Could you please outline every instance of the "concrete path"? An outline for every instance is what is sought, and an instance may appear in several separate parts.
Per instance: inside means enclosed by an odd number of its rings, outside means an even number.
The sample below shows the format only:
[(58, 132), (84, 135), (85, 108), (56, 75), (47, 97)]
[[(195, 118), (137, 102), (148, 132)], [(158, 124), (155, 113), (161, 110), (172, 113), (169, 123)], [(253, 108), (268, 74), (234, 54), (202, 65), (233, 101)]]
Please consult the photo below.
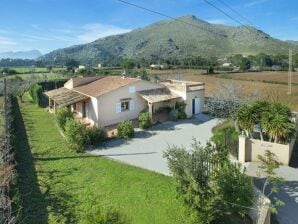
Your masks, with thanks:
[[(278, 209), (278, 213), (276, 217), (279, 223), (280, 224), (298, 224), (298, 169), (286, 166), (282, 166), (277, 170), (277, 174), (285, 179), (285, 182), (281, 184), (280, 188), (280, 192), (278, 194), (274, 194), (269, 198), (274, 201), (274, 197), (278, 197), (280, 199), (285, 202), (285, 206), (279, 207)], [(249, 176), (258, 177), (257, 173), (259, 172), (259, 168), (257, 167), (261, 164), (254, 162), (250, 162), (245, 164), (247, 168), (247, 172)], [(256, 186), (260, 189), (263, 187), (262, 183), (263, 183), (262, 179), (257, 179), (255, 182)]]
[(94, 155), (99, 155), (103, 156), (136, 166), (168, 175), (169, 175), (169, 171), (166, 159), (163, 158), (163, 152), (167, 149), (169, 145), (185, 146), (186, 148), (190, 148), (193, 138), (195, 138), (203, 144), (206, 144), (212, 135), (212, 128), (221, 121), (217, 119), (213, 119), (206, 115), (200, 114), (191, 119), (177, 122), (168, 121), (158, 125), (153, 126), (150, 130), (146, 131), (138, 130), (135, 135), (135, 138), (127, 141), (120, 139), (109, 141), (100, 147), (88, 152)]

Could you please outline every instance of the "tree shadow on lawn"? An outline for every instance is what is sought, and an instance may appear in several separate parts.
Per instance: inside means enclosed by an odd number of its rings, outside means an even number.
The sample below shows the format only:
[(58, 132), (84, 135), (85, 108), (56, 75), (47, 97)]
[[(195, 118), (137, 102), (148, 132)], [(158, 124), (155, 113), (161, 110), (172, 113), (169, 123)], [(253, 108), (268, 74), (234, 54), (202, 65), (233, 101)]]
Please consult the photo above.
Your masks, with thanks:
[(296, 137), (296, 142), (295, 142), (291, 158), (290, 163), (290, 165), (288, 165), (294, 168), (298, 168), (298, 133)]
[[(14, 143), (17, 165), (16, 164), (17, 176), (17, 183), (16, 187), (19, 193), (20, 201), (22, 208), (22, 223), (33, 223), (44, 224), (48, 223), (49, 214), (47, 209), (50, 205), (54, 212), (65, 218), (67, 223), (72, 223), (73, 217), (69, 214), (64, 214), (64, 210), (63, 201), (67, 200), (71, 200), (70, 196), (64, 193), (56, 192), (50, 192), (51, 186), (48, 185), (40, 180), (40, 184), (38, 181), (37, 175), (35, 167), (35, 162), (31, 151), (25, 126), (18, 102), (15, 102), (14, 109), (15, 121), (16, 127), (15, 132), (16, 138)], [(57, 175), (56, 171), (52, 173), (50, 178), (54, 178), (54, 175)], [(46, 189), (44, 193), (41, 192), (41, 189)], [(61, 171), (57, 173), (61, 175)], [(31, 128), (32, 124), (30, 124)]]

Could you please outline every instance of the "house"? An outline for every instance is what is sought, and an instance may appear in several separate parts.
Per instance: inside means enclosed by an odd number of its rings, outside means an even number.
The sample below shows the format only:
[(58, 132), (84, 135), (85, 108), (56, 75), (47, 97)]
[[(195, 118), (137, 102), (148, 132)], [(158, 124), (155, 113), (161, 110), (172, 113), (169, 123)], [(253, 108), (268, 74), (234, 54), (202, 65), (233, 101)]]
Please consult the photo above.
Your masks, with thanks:
[(231, 63), (226, 62), (222, 64), (222, 67), (233, 67), (235, 66)]
[(165, 67), (163, 65), (157, 64), (151, 64), (150, 67), (152, 69), (162, 69)]
[(67, 106), (74, 112), (76, 117), (83, 120), (83, 122), (92, 126), (103, 127), (113, 125), (125, 120), (129, 120), (138, 118), (140, 112), (147, 110), (153, 120), (159, 109), (163, 107), (169, 107), (174, 108), (177, 101), (185, 101), (187, 105), (185, 111), (188, 117), (200, 113), (203, 109), (205, 92), (204, 83), (173, 80), (168, 80), (162, 81), (158, 84), (136, 78), (132, 78), (124, 76), (108, 76), (104, 77), (75, 77), (67, 81), (62, 88), (49, 91), (43, 94), (48, 97), (50, 110), (54, 111), (58, 108)]

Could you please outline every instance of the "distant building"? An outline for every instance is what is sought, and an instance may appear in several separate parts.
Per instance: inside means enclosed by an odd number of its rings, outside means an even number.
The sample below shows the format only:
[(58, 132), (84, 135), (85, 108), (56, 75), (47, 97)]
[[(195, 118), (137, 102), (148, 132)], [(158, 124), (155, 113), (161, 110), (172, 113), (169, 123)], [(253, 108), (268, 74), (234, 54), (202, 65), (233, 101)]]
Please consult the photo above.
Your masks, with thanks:
[(78, 69), (85, 69), (85, 66), (83, 65), (79, 65)]
[(103, 66), (100, 64), (98, 64), (98, 68), (101, 68)]
[(151, 64), (150, 67), (152, 69), (162, 69), (165, 67), (163, 65), (157, 64)]
[(235, 66), (231, 63), (225, 62), (227, 63), (223, 63), (222, 66), (223, 67), (233, 67)]

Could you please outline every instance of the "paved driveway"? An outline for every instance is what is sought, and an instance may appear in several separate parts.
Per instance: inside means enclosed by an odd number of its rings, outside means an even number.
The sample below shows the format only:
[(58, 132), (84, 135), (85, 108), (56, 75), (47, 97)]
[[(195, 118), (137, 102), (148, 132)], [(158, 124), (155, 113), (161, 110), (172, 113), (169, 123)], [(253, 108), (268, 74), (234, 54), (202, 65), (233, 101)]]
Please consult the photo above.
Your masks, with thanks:
[(206, 144), (212, 135), (211, 129), (220, 121), (217, 119), (213, 119), (206, 115), (200, 114), (189, 120), (174, 122), (170, 121), (154, 126), (148, 131), (137, 130), (135, 138), (128, 141), (125, 141), (121, 139), (113, 140), (109, 141), (99, 148), (94, 149), (88, 152), (94, 155), (100, 155), (126, 163), (150, 170), (169, 175), (169, 171), (166, 159), (163, 158), (163, 152), (167, 149), (169, 145), (185, 146), (186, 148), (190, 148), (192, 142), (192, 138), (195, 138), (203, 144)]
[[(277, 170), (277, 174), (286, 180), (280, 186), (280, 192), (277, 194), (272, 194), (270, 198), (273, 202), (275, 196), (280, 199), (285, 202), (285, 206), (283, 206), (278, 208), (278, 213), (276, 217), (279, 223), (280, 224), (298, 224), (298, 169), (287, 166), (279, 166), (281, 167)], [(248, 175), (256, 177), (259, 171), (258, 167), (260, 164), (256, 162), (245, 163), (247, 170)], [(261, 190), (264, 182), (258, 178), (255, 182), (256, 186)]]

